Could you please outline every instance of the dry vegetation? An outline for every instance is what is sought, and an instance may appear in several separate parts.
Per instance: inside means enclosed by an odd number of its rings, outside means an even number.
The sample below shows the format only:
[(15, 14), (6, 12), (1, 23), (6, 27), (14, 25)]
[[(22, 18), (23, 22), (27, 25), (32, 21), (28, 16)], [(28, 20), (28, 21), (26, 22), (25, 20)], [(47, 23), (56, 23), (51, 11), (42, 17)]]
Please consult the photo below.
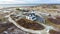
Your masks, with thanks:
[(54, 30), (50, 30), (49, 33), (52, 34), (60, 34), (60, 32)]
[(55, 29), (53, 30), (60, 31), (60, 20), (51, 18), (49, 18), (47, 19), (45, 24), (53, 27)]
[(44, 28), (44, 26), (40, 24), (36, 23), (38, 22), (28, 20), (26, 19), (21, 19), (16, 22), (19, 24), (19, 25), (24, 27), (28, 29), (39, 30), (45, 29)]

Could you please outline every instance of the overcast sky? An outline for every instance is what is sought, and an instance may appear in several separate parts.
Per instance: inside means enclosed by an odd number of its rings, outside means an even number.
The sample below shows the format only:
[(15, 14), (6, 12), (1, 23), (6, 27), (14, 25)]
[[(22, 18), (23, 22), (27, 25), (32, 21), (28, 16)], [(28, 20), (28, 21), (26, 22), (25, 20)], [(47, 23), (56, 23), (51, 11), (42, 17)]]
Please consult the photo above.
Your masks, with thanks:
[(60, 5), (60, 0), (0, 0), (0, 4), (45, 4), (45, 3), (50, 4), (54, 4), (57, 3), (55, 4), (59, 3)]

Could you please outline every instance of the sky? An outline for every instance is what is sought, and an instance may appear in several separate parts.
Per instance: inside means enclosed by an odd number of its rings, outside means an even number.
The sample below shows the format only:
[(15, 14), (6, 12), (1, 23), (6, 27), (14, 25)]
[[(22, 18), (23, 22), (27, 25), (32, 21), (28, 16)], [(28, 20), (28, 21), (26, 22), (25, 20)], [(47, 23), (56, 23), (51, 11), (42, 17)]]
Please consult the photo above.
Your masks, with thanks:
[(0, 0), (0, 4), (58, 4), (59, 3), (60, 5), (60, 0)]

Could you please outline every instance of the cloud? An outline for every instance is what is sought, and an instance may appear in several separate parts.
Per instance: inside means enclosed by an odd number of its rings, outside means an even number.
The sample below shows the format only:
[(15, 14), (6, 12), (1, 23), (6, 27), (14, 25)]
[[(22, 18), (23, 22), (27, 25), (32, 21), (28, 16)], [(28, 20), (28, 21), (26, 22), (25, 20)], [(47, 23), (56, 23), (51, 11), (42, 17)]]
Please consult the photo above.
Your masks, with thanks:
[(27, 2), (20, 0), (22, 1), (12, 0), (0, 0), (0, 4), (23, 4), (27, 3)]
[(0, 0), (0, 1), (4, 2), (2, 1), (15, 1), (13, 0)]
[(60, 0), (0, 0), (0, 4), (44, 4), (44, 3), (48, 4), (59, 3), (60, 3)]

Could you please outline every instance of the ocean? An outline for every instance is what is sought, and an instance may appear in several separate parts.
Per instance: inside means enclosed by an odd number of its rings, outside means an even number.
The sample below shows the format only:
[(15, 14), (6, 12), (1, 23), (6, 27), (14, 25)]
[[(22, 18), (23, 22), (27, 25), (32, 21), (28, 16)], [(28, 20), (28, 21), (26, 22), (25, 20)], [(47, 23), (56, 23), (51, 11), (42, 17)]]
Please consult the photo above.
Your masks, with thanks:
[(0, 4), (0, 7), (14, 7), (25, 6), (35, 6), (39, 4)]

